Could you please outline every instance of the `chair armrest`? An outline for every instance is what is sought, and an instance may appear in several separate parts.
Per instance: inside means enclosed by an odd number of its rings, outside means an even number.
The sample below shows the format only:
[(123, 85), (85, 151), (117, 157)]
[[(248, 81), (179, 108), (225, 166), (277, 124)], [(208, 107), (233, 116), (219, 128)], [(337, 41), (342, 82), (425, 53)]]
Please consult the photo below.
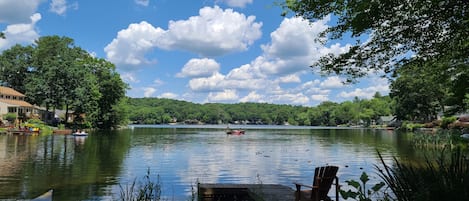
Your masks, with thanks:
[(307, 187), (313, 189), (318, 187), (316, 186), (308, 185), (300, 183), (294, 182), (293, 183), (295, 184), (297, 191), (300, 191), (301, 190), (301, 186)]

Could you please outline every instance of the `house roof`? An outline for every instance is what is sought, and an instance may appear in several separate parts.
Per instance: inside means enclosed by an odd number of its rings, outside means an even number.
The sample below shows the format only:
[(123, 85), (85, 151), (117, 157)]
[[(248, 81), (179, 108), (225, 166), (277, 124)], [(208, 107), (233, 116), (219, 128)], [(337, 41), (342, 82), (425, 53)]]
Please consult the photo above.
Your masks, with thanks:
[(389, 122), (395, 120), (395, 116), (382, 116), (381, 115), (380, 120), (383, 121)]
[(22, 107), (32, 107), (34, 106), (29, 103), (25, 101), (21, 100), (4, 99), (0, 99), (0, 103), (1, 102), (11, 105), (14, 105)]
[(25, 97), (25, 95), (13, 89), (8, 87), (0, 86), (0, 94), (14, 96), (21, 97)]

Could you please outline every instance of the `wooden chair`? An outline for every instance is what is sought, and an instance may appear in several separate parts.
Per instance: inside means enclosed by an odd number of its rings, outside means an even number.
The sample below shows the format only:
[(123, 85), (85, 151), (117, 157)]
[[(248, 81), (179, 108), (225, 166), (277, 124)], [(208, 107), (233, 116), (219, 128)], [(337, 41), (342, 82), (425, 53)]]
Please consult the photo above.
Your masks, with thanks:
[[(307, 185), (299, 183), (294, 183), (296, 186), (296, 190), (295, 195), (296, 201), (323, 201), (321, 200), (327, 201), (332, 199), (327, 195), (335, 179), (336, 201), (340, 200), (339, 199), (339, 181), (336, 175), (338, 171), (338, 166), (325, 166), (323, 167), (319, 167), (315, 168), (315, 172), (314, 176), (313, 185)], [(301, 190), (301, 186), (308, 187), (308, 190)]]

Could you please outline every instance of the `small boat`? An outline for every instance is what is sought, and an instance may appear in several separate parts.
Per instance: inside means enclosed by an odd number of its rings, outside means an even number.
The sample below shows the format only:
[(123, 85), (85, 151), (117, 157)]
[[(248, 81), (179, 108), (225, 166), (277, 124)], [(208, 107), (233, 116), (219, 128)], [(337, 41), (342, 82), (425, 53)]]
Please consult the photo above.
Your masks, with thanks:
[(88, 133), (84, 132), (75, 132), (71, 134), (74, 136), (88, 136)]
[(31, 200), (34, 201), (52, 201), (53, 194), (53, 190), (52, 189), (39, 196)]
[(469, 133), (465, 133), (465, 134), (460, 135), (460, 137), (465, 139), (469, 139)]
[(245, 134), (245, 130), (241, 130), (237, 129), (233, 130), (229, 129), (231, 130), (227, 130), (226, 133), (226, 134), (237, 135), (241, 135)]

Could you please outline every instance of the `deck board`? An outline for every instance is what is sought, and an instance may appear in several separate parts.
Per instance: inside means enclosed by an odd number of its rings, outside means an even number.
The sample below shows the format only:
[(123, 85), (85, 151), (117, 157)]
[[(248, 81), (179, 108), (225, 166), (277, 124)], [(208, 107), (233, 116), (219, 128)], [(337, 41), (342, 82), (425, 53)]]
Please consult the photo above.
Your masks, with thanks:
[[(295, 201), (295, 192), (292, 188), (285, 186), (277, 184), (221, 184), (217, 183), (211, 184), (205, 184), (199, 183), (198, 185), (199, 201), (203, 201), (218, 200), (221, 195), (224, 194), (233, 195), (237, 193), (242, 197), (248, 192), (253, 198), (260, 198), (266, 201)], [(226, 200), (232, 200), (227, 198)], [(244, 199), (247, 200), (251, 200), (251, 199)], [(252, 199), (253, 201), (257, 199)]]

